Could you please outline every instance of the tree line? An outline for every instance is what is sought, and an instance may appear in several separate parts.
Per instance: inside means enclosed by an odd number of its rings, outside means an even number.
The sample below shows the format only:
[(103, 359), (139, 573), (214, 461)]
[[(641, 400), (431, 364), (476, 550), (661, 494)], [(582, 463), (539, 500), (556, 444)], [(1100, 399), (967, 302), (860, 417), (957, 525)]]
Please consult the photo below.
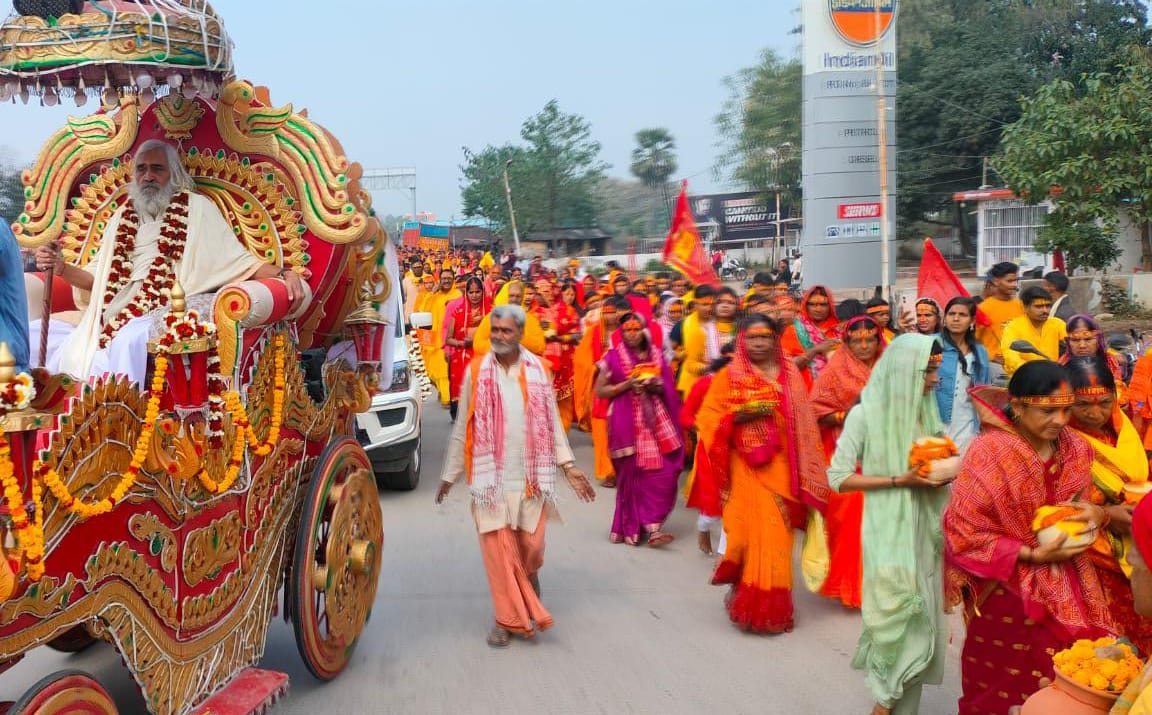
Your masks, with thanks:
[[(900, 237), (919, 238), (925, 223), (971, 228), (950, 197), (985, 183), (1007, 186), (1033, 202), (1053, 198), (1056, 208), (1041, 231), (1041, 250), (1064, 250), (1071, 268), (1104, 268), (1119, 255), (1113, 232), (1120, 207), (1144, 224), (1152, 217), (1152, 162), (1144, 150), (1152, 130), (1152, 73), (1149, 50), (1152, 43), (1145, 2), (1127, 0), (902, 0), (897, 29), (897, 224)], [(779, 186), (792, 198), (800, 198), (799, 153), (801, 146), (801, 61), (766, 50), (759, 64), (730, 78), (731, 98), (717, 120), (727, 148), (719, 164), (747, 187), (768, 192)], [(968, 253), (975, 253), (970, 231), (961, 233)]]

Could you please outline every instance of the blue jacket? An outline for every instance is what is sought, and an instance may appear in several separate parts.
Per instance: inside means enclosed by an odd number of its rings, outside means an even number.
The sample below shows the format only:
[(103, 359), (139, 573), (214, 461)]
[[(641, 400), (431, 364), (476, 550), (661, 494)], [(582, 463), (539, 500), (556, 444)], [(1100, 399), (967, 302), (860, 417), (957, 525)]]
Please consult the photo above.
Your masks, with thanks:
[(7, 221), (0, 217), (0, 341), (6, 341), (15, 358), (17, 371), (26, 371), (29, 367), (28, 311), (23, 272), (23, 264), (19, 247)]
[[(935, 393), (943, 424), (949, 424), (951, 420), (956, 377), (959, 366), (960, 353), (956, 348), (937, 334), (937, 338), (943, 347), (943, 360), (939, 373), (940, 381)], [(987, 351), (983, 345), (977, 342), (975, 346), (975, 360), (973, 372), (971, 376), (973, 385), (985, 385), (990, 383), (990, 361)]]

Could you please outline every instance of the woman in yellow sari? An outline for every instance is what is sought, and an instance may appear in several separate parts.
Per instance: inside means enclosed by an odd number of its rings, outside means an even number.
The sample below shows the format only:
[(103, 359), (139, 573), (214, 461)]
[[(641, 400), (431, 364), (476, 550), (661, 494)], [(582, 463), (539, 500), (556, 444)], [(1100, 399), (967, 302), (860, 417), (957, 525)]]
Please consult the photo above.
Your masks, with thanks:
[[(448, 358), (445, 350), (444, 329), (448, 303), (461, 297), (461, 292), (454, 286), (454, 276), (451, 270), (442, 270), (439, 275), (439, 288), (428, 296), (425, 310), (432, 314), (433, 323), (429, 342), (433, 356), (431, 362), (426, 355), (426, 364), (430, 378), (437, 387), (442, 406), (448, 409), (450, 402), (450, 384), (448, 370)], [(438, 367), (442, 364), (443, 368)]]
[(1075, 402), (1071, 410), (1070, 426), (1088, 441), (1095, 453), (1092, 468), (1093, 488), (1083, 497), (1105, 508), (1110, 518), (1105, 535), (1089, 553), (1097, 567), (1109, 606), (1123, 634), (1146, 655), (1152, 648), (1152, 623), (1141, 618), (1135, 613), (1130, 582), (1132, 567), (1129, 558), (1132, 548), (1132, 510), (1148, 483), (1149, 465), (1140, 436), (1118, 404), (1113, 375), (1108, 363), (1096, 357), (1074, 357), (1068, 363)]
[(439, 286), (433, 273), (425, 272), (422, 277), (420, 289), (413, 306), (413, 313), (431, 313), (433, 317), (433, 327), (416, 329), (416, 336), (420, 345), (429, 381), (439, 391), (441, 384), (448, 382), (448, 369), (445, 355), (440, 345), (439, 332), (436, 328), (434, 307), (439, 293)]

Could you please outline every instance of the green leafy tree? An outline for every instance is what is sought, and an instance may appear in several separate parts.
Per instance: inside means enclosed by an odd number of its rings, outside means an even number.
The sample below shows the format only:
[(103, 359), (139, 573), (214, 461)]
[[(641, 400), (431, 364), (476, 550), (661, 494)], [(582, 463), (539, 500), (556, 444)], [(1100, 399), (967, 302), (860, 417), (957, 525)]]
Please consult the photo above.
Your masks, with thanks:
[(592, 139), (590, 125), (582, 116), (563, 113), (554, 99), (540, 112), (524, 122), (521, 129), (522, 144), (489, 145), (478, 151), (464, 147), (462, 195), (463, 209), (466, 216), (481, 216), (505, 228), (505, 234), (509, 236), (511, 223), (504, 186), (504, 171), (508, 174), (518, 229), (523, 233), (530, 231), (548, 231), (565, 227), (595, 225), (597, 221), (596, 189), (607, 167), (599, 158), (600, 144)]
[[(997, 153), (1004, 127), (1020, 118), (1019, 98), (1030, 96), (1048, 81), (1062, 79), (1077, 83), (1083, 74), (1109, 73), (1126, 64), (1131, 46), (1148, 46), (1149, 34), (1144, 3), (1133, 0), (1046, 0), (1042, 2), (998, 0), (976, 3), (966, 0), (903, 0), (898, 30), (900, 84), (898, 91), (898, 219), (905, 235), (919, 222), (952, 208), (951, 194), (974, 187), (982, 182), (999, 183), (999, 178), (984, 166), (985, 158)], [(969, 234), (963, 233), (967, 250), (974, 251)], [(952, 223), (946, 215), (937, 219), (944, 224)]]
[(591, 124), (580, 115), (562, 113), (556, 100), (550, 100), (541, 111), (524, 122), (520, 136), (527, 144), (528, 161), (538, 185), (546, 218), (545, 230), (553, 230), (568, 225), (587, 226), (594, 224), (596, 212), (593, 194), (596, 184), (604, 175), (608, 165), (599, 160), (601, 144), (591, 138)]
[(14, 222), (23, 210), (25, 200), (21, 174), (23, 169), (16, 160), (12, 152), (6, 147), (0, 146), (0, 219)]
[(653, 218), (659, 223), (668, 223), (670, 219), (670, 204), (669, 179), (678, 169), (675, 153), (675, 142), (669, 130), (662, 128), (646, 128), (637, 132), (635, 136), (637, 145), (632, 151), (630, 167), (631, 173), (660, 200), (661, 211), (654, 213)]
[(1077, 223), (1062, 212), (1055, 212), (1047, 215), (1034, 244), (1037, 250), (1048, 253), (1059, 251), (1064, 253), (1069, 274), (1083, 268), (1098, 270), (1105, 270), (1119, 258), (1122, 252), (1117, 244), (1115, 233), (1095, 222)]
[[(1023, 102), (1023, 116), (1003, 133), (1003, 154), (995, 161), (1008, 186), (1027, 200), (1038, 202), (1053, 196), (1056, 215), (1045, 234), (1047, 248), (1065, 249), (1070, 261), (1084, 267), (1103, 268), (1111, 261), (1102, 259), (1109, 251), (1086, 251), (1085, 242), (1098, 241), (1113, 244), (1119, 209), (1123, 208), (1135, 222), (1145, 226), (1152, 218), (1152, 158), (1145, 149), (1152, 143), (1152, 68), (1147, 57), (1140, 53), (1118, 74), (1100, 74), (1085, 78), (1080, 87), (1062, 78), (1044, 85), (1035, 95)], [(1102, 228), (1097, 236), (1088, 227), (1098, 224)]]
[(755, 191), (773, 192), (780, 186), (785, 192), (784, 202), (788, 203), (798, 191), (800, 176), (802, 105), (802, 65), (799, 59), (785, 59), (769, 48), (762, 53), (759, 64), (742, 70), (724, 80), (729, 96), (715, 122), (723, 141), (723, 150), (716, 167), (718, 175)]

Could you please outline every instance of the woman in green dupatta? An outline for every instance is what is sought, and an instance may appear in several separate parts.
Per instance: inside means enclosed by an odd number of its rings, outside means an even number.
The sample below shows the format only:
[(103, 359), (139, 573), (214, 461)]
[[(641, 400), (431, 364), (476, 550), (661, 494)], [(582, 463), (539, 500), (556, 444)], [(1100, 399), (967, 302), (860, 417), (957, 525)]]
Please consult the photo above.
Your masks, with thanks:
[[(916, 439), (938, 435), (943, 431), (934, 392), (943, 350), (933, 337), (916, 334), (897, 335), (875, 366), (857, 404), (847, 416), (828, 471), (829, 485), (838, 492), (863, 491), (864, 497), (862, 536), (863, 563), (862, 608), (863, 630), (851, 665), (866, 672), (868, 684), (876, 699), (873, 715), (917, 713), (923, 685), (942, 683), (948, 630), (942, 603), (942, 515), (948, 500), (948, 490), (909, 469), (909, 456)], [(859, 463), (863, 473), (855, 474)]]

